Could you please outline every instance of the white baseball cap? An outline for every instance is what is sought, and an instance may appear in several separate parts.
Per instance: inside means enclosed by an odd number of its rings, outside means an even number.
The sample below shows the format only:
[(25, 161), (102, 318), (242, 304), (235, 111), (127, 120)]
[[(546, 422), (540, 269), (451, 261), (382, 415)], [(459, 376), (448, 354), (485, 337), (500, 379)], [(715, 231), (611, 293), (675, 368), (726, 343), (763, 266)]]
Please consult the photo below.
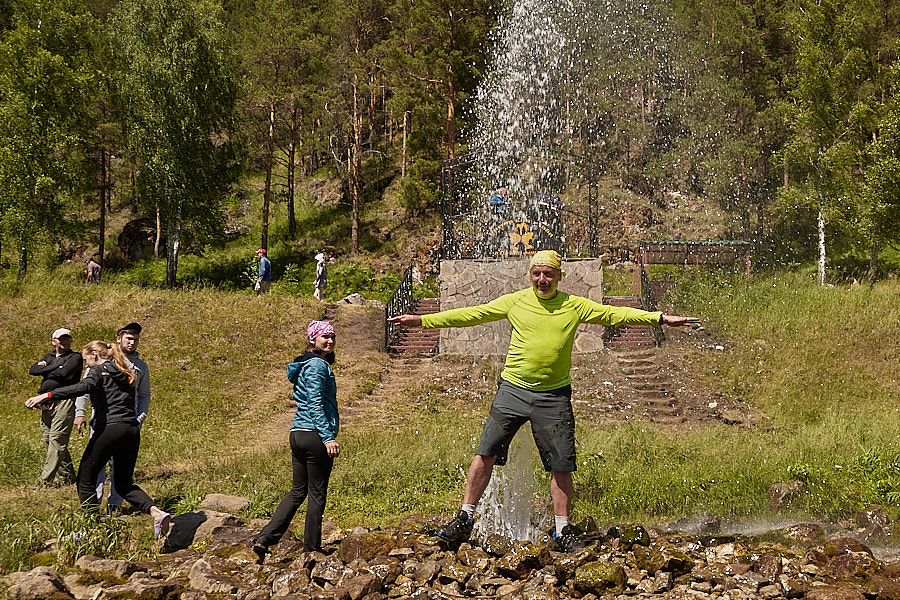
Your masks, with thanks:
[(60, 328), (55, 330), (52, 335), (52, 339), (58, 339), (64, 336), (72, 337), (70, 330), (65, 328)]

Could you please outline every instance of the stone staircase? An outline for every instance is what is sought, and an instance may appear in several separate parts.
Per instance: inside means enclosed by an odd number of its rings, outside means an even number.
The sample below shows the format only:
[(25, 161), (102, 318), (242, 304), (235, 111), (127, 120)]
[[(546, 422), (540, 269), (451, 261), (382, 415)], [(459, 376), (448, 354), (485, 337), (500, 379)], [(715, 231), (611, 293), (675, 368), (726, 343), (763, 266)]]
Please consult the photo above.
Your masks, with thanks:
[(657, 422), (679, 423), (683, 421), (681, 408), (669, 378), (662, 372), (656, 359), (656, 349), (651, 347), (626, 346), (617, 350), (615, 354), (617, 362), (636, 393), (639, 404), (642, 408), (643, 416)]
[[(608, 340), (607, 345), (610, 349), (619, 349), (645, 347), (645, 346), (654, 347), (655, 343), (651, 333), (651, 327), (642, 325), (631, 325), (627, 326), (620, 326), (612, 338)], [(641, 309), (640, 299), (635, 296), (610, 296), (604, 298), (604, 304), (636, 308)]]
[[(438, 350), (439, 329), (403, 328), (399, 332), (397, 340), (388, 348), (392, 352), (405, 353), (436, 354)], [(439, 298), (425, 298), (414, 301), (410, 314), (422, 315), (435, 313), (440, 311)]]

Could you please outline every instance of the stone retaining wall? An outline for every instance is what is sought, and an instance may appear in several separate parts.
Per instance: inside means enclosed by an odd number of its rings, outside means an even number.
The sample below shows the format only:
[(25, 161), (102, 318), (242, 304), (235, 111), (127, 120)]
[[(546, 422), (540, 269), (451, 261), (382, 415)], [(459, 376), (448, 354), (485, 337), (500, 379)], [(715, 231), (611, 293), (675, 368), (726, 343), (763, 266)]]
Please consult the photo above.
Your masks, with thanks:
[[(485, 303), (503, 294), (511, 293), (529, 286), (528, 271), (528, 259), (486, 261), (470, 260), (446, 260), (441, 262), (440, 272), (441, 290), (441, 310), (470, 306)], [(440, 353), (466, 355), (506, 354), (510, 337), (510, 324), (505, 320), (471, 327), (440, 329)], [(559, 286), (559, 290), (601, 302), (603, 277), (602, 262), (599, 258), (564, 262), (563, 269), (568, 273)], [(603, 348), (602, 336), (603, 326), (582, 324), (578, 329), (573, 351), (577, 353), (593, 352)]]

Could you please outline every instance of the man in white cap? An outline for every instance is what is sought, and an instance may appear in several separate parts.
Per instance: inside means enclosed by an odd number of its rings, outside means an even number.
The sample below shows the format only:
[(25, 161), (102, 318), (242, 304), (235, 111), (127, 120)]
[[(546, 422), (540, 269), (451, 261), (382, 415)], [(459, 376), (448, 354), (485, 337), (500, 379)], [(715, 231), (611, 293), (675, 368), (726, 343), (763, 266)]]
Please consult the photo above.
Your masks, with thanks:
[[(36, 488), (71, 484), (75, 482), (75, 471), (68, 447), (75, 415), (75, 407), (74, 400), (54, 400), (52, 405), (41, 411), (41, 435), (46, 451), (45, 462)], [(43, 393), (78, 382), (82, 371), (82, 355), (71, 350), (73, 339), (69, 329), (59, 328), (52, 333), (51, 340), (54, 350), (29, 368), (29, 375), (44, 377), (38, 392)]]
[(553, 250), (541, 250), (531, 258), (529, 273), (531, 287), (498, 298), (483, 305), (449, 310), (429, 315), (401, 315), (389, 319), (391, 323), (405, 327), (420, 326), (425, 328), (469, 326), (506, 319), (513, 325), (510, 343), (500, 383), (483, 431), (479, 447), (468, 471), (463, 503), (458, 515), (449, 523), (438, 528), (434, 534), (449, 542), (458, 543), (468, 539), (472, 530), (476, 504), (481, 498), (491, 477), (493, 466), (505, 464), (510, 443), (521, 425), (529, 420), (544, 468), (551, 473), (550, 491), (556, 523), (551, 535), (560, 551), (569, 552), (582, 546), (568, 522), (574, 490), (572, 472), (576, 470), (574, 413), (572, 409), (570, 378), (571, 356), (576, 331), (582, 322), (609, 326), (635, 324), (680, 326), (698, 324), (700, 319), (600, 304), (585, 298), (571, 295), (557, 290), (558, 282), (565, 276), (560, 255)]

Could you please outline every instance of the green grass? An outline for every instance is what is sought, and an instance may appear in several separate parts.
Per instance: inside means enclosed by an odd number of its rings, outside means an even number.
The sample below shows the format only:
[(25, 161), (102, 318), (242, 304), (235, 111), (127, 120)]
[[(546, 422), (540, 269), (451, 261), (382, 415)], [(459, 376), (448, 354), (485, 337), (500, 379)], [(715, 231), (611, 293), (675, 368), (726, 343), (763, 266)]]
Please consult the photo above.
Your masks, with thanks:
[[(699, 348), (685, 356), (685, 369), (701, 384), (740, 398), (767, 415), (762, 425), (753, 429), (724, 426), (673, 435), (646, 423), (595, 426), (579, 421), (575, 519), (654, 521), (691, 516), (706, 511), (723, 516), (754, 518), (769, 517), (766, 489), (776, 482), (799, 478), (808, 492), (791, 510), (797, 518), (842, 518), (873, 502), (895, 513), (900, 494), (900, 448), (895, 438), (900, 425), (900, 388), (895, 370), (900, 358), (900, 285), (894, 280), (852, 289), (848, 285), (820, 288), (805, 274), (742, 276), (675, 271), (678, 283), (673, 301), (679, 312), (699, 315), (721, 351)], [(249, 290), (198, 285), (177, 290), (135, 286), (120, 279), (84, 287), (65, 268), (24, 284), (0, 279), (0, 321), (2, 325), (0, 379), (8, 401), (0, 403), (0, 457), (6, 467), (0, 477), (0, 569), (7, 572), (50, 560), (66, 564), (78, 547), (49, 558), (37, 552), (44, 540), (81, 526), (72, 488), (31, 493), (42, 459), (37, 416), (21, 405), (37, 389), (37, 380), (26, 375), (28, 367), (49, 349), (49, 332), (62, 325), (74, 330), (77, 347), (92, 338), (111, 339), (116, 328), (131, 319), (144, 323), (140, 354), (150, 364), (153, 395), (150, 417), (144, 429), (136, 480), (159, 504), (178, 513), (195, 509), (207, 493), (239, 494), (251, 500), (244, 517), (267, 517), (291, 484), (286, 432), (270, 425), (290, 408), (283, 367), (299, 351), (306, 321), (321, 315), (321, 305), (310, 298), (277, 291), (257, 299)], [(454, 380), (418, 380), (341, 434), (342, 455), (336, 463), (329, 492), (328, 518), (343, 526), (388, 524), (411, 514), (452, 513), (461, 499), (464, 476), (486, 414), (498, 369), (495, 361), (441, 358), (437, 370), (461, 372)], [(341, 348), (337, 370), (341, 403), (362, 397), (376, 385), (387, 360), (371, 348)], [(89, 550), (111, 555), (142, 556), (152, 553), (147, 516), (135, 516), (127, 533), (107, 524)], [(77, 462), (86, 440), (76, 435), (71, 445)]]

